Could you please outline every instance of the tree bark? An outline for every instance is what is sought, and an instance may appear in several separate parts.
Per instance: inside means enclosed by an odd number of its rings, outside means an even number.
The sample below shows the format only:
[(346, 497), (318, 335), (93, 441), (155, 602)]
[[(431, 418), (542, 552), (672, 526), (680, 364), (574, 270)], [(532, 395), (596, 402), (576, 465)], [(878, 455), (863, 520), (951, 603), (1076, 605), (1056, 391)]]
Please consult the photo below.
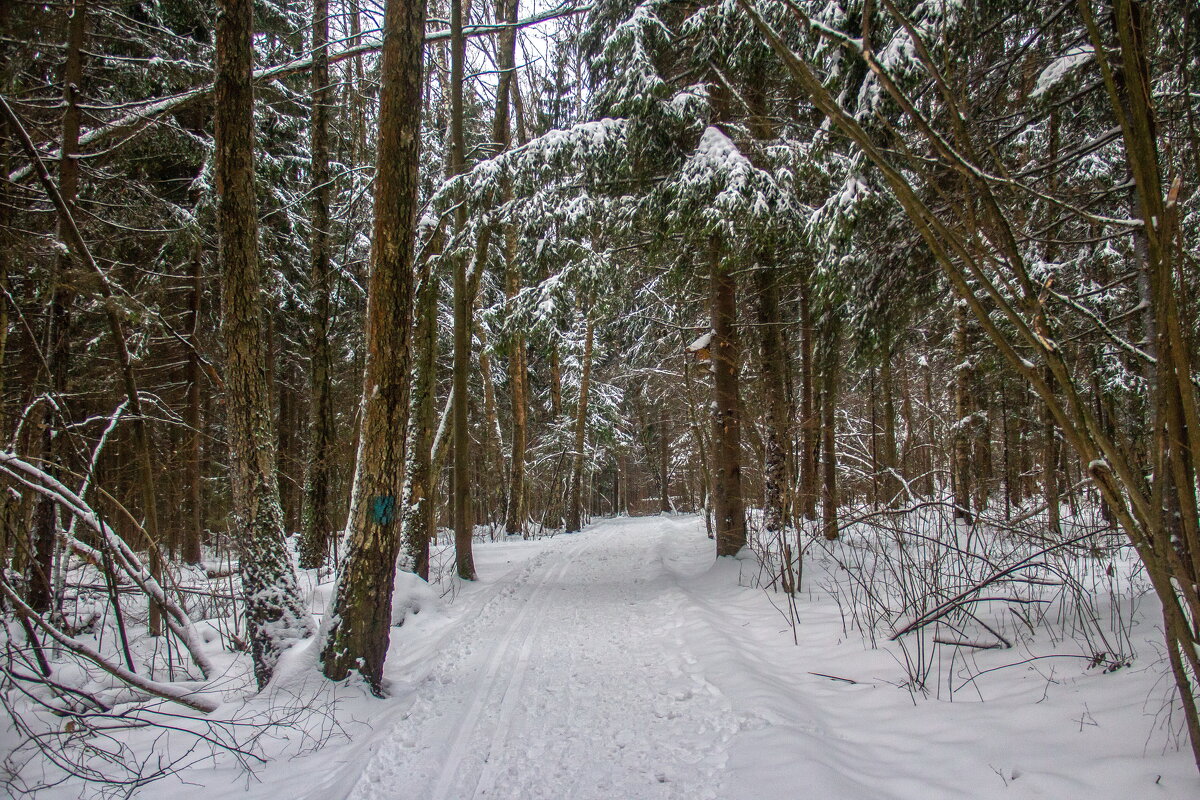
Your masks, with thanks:
[[(684, 383), (690, 426), (700, 465), (700, 504), (705, 518), (706, 528), (709, 538), (714, 538), (710, 509), (712, 494), (712, 478), (703, 427), (700, 417), (696, 412), (692, 389), (691, 366), (685, 355), (684, 370)], [(628, 502), (626, 487), (626, 511)]]
[(901, 479), (896, 430), (895, 390), (892, 361), (895, 355), (890, 338), (884, 348), (880, 373), (881, 389), (883, 398), (882, 411), (882, 450), (880, 456), (881, 465), (884, 473), (882, 483), (884, 499), (890, 508), (898, 508), (904, 491)]
[(956, 364), (954, 368), (954, 400), (955, 418), (953, 440), (953, 461), (952, 478), (955, 509), (953, 516), (969, 525), (973, 522), (972, 507), (972, 483), (969, 428), (973, 424), (971, 420), (971, 370), (969, 358), (966, 311), (961, 303), (956, 303), (954, 321), (954, 343)]
[[(478, 493), (481, 509), (477, 518), (486, 519), (489, 525), (496, 523), (503, 524), (507, 513), (504, 507), (506, 495), (504, 477), (506, 473), (504, 461), (504, 444), (501, 431), (487, 335), (481, 326), (476, 332), (479, 340), (479, 367), (484, 390), (484, 410), (485, 424), (480, 449), (480, 458), (485, 466), (477, 483), (480, 488)], [(497, 520), (492, 517), (498, 511), (502, 516)]]
[[(61, 456), (54, 432), (56, 421), (64, 427), (71, 421), (64, 416), (70, 360), (70, 339), (71, 309), (74, 299), (71, 256), (62, 252), (56, 258), (52, 277), (51, 296), (44, 351), (50, 389), (57, 409), (46, 414), (43, 430), (42, 457), (52, 475), (60, 477)], [(79, 88), (83, 80), (83, 50), (87, 17), (86, 0), (74, 0), (67, 21), (66, 57), (62, 74), (63, 92), (62, 144), (59, 165), (59, 192), (69, 212), (74, 215), (79, 187), (79, 167), (77, 159), (82, 114), (78, 103)], [(35, 611), (46, 612), (51, 609), (53, 590), (51, 577), (54, 565), (55, 540), (58, 524), (58, 507), (53, 501), (43, 497), (39, 505), (33, 539), (34, 558), (30, 561), (29, 604)], [(58, 225), (59, 240), (65, 242), (67, 221), (60, 218)]]
[[(505, 532), (510, 535), (522, 532), (525, 518), (525, 464), (527, 444), (528, 415), (526, 393), (527, 370), (525, 341), (522, 333), (516, 332), (511, 343), (512, 352), (509, 361), (509, 371), (513, 420), (512, 429), (509, 487), (505, 524)], [(510, 248), (506, 246), (506, 272), (507, 294), (510, 299), (515, 296), (517, 289), (517, 271), (514, 258)], [(515, 243), (515, 237), (506, 237)]]
[(203, 412), (201, 391), (202, 369), (199, 342), (203, 296), (203, 264), (201, 246), (198, 240), (193, 248), (190, 305), (188, 315), (189, 327), (188, 378), (188, 409), (187, 413), (188, 437), (187, 489), (190, 520), (185, 526), (181, 546), (181, 556), (186, 564), (199, 564), (202, 558), (203, 527), (204, 521), (203, 511), (202, 470)]
[(252, 67), (253, 6), (250, 0), (219, 0), (216, 42), (216, 180), (221, 263), (224, 277), (222, 326), (226, 351), (227, 422), (231, 457), (233, 528), (239, 552), (242, 587), (255, 674), (260, 688), (269, 681), (279, 656), (292, 643), (311, 634), (311, 620), (303, 605), (285, 542), (276, 471), (276, 458), (266, 360), (260, 268), (257, 253), (257, 205), (255, 196)]
[(713, 456), (714, 460), (713, 486), (716, 548), (718, 556), (735, 556), (746, 543), (746, 527), (741, 478), (740, 392), (739, 383), (740, 358), (736, 328), (737, 314), (737, 280), (723, 264), (721, 244), (715, 239), (710, 243), (712, 339), (710, 351), (714, 376)]
[[(525, 515), (525, 464), (527, 444), (527, 359), (525, 338), (518, 330), (512, 336), (508, 366), (512, 412), (511, 454), (505, 520), (505, 534), (512, 535), (523, 532)], [(499, 34), (497, 62), (500, 72), (497, 82), (497, 105), (492, 137), (499, 152), (511, 146), (510, 99), (517, 95), (515, 64), (516, 35), (514, 29)], [(521, 285), (520, 267), (516, 260), (517, 240), (515, 225), (504, 226), (505, 294), (510, 307)], [(515, 25), (519, 12), (519, 0), (497, 0), (497, 20)], [(512, 194), (506, 184), (506, 200)]]
[(933, 498), (936, 487), (934, 477), (934, 469), (936, 465), (935, 454), (941, 451), (936, 447), (935, 424), (935, 417), (933, 407), (933, 392), (932, 367), (927, 354), (921, 365), (924, 412), (924, 431), (927, 444), (924, 450), (925, 456), (920, 460), (922, 475), (918, 483), (918, 491), (924, 498)]
[(822, 482), (822, 513), (823, 535), (828, 541), (839, 538), (839, 525), (838, 516), (839, 498), (836, 467), (837, 463), (836, 444), (836, 411), (840, 362), (840, 322), (831, 309), (823, 322), (824, 355), (822, 371), (821, 426), (823, 440), (821, 450)]
[(580, 392), (576, 412), (573, 461), (569, 506), (567, 510), (565, 528), (566, 532), (576, 532), (582, 528), (582, 480), (585, 463), (586, 427), (593, 343), (593, 322), (590, 312), (587, 314)]
[(788, 521), (788, 500), (787, 451), (789, 416), (785, 380), (786, 366), (779, 306), (778, 268), (771, 259), (764, 259), (757, 272), (758, 286), (758, 311), (761, 379), (765, 428), (764, 437), (764, 527), (773, 532), (784, 529)]
[(309, 285), (310, 328), (309, 333), (309, 450), (300, 556), (300, 566), (308, 568), (320, 567), (328, 557), (334, 528), (332, 516), (334, 470), (336, 443), (336, 413), (333, 405), (331, 325), (333, 282), (330, 252), (330, 207), (332, 192), (330, 171), (329, 124), (332, 96), (328, 65), (329, 0), (314, 0), (312, 26), (313, 68), (311, 78), (312, 101), (311, 122), (311, 227)]
[(801, 499), (801, 512), (806, 519), (815, 521), (818, 490), (817, 456), (819, 449), (820, 424), (816, 411), (816, 375), (814, 353), (815, 331), (811, 308), (811, 291), (807, 276), (802, 276), (800, 288), (800, 315), (801, 337), (800, 347), (801, 367), (801, 440), (799, 492)]
[(660, 513), (666, 513), (672, 510), (669, 492), (670, 488), (669, 467), (669, 442), (670, 438), (669, 417), (666, 400), (664, 397), (659, 406), (658, 437), (658, 468)]
[[(460, 253), (454, 260), (453, 298), (454, 316), (453, 320), (454, 344), (452, 381), (454, 390), (452, 422), (453, 426), (453, 519), (457, 574), (464, 580), (476, 580), (472, 548), (473, 524), (471, 509), (470, 453), (468, 380), (471, 361), (471, 340), (470, 331), (472, 303), (469, 294), (466, 256)], [(466, 169), (463, 106), (465, 48), (462, 0), (451, 0), (451, 114), (450, 137), (451, 142), (450, 175), (459, 175)], [(460, 206), (457, 215), (457, 228), (461, 231), (465, 226), (465, 208)]]
[[(429, 543), (436, 535), (436, 491), (437, 477), (434, 465), (434, 438), (436, 422), (436, 408), (439, 294), (439, 280), (432, 268), (432, 259), (426, 256), (420, 265), (416, 302), (416, 322), (412, 409), (414, 416), (411, 426), (405, 501), (404, 545), (407, 550), (407, 567), (425, 580), (429, 578)], [(439, 231), (427, 247), (427, 253), (440, 251), (442, 235)]]
[(366, 361), (363, 389), (363, 420), (348, 527), (348, 552), (340, 570), (337, 594), (322, 655), (324, 675), (336, 681), (357, 669), (376, 695), (382, 693), (382, 674), (391, 623), (391, 599), (400, 544), (398, 497), (402, 494), (410, 395), (410, 353), (413, 251), (416, 228), (422, 75), (422, 42), (425, 19), (425, 3), (389, 0), (385, 6), (370, 278), (366, 327)]
[(562, 386), (561, 367), (557, 341), (553, 341), (550, 345), (550, 394), (552, 419), (557, 420), (562, 414)]

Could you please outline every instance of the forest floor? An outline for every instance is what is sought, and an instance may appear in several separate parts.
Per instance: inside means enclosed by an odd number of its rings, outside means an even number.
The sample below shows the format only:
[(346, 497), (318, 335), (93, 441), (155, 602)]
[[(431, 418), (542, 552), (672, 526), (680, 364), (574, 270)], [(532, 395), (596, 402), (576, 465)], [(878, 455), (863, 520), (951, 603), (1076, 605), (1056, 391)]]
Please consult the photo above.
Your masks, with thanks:
[[(476, 556), (481, 580), (442, 598), (398, 588), (397, 612), (409, 611), (392, 636), (387, 700), (368, 698), (360, 686), (338, 686), (335, 729), (326, 729), (324, 746), (306, 753), (293, 742), (249, 777), (235, 766), (207, 765), (146, 787), (138, 796), (206, 800), (218, 797), (429, 800), (484, 798), (583, 800), (806, 798), (1195, 798), (1200, 787), (1189, 758), (1163, 730), (1161, 706), (1170, 688), (1149, 644), (1133, 666), (1110, 674), (1088, 669), (1080, 659), (1041, 659), (983, 674), (950, 702), (910, 694), (891, 645), (870, 649), (857, 631), (845, 632), (839, 605), (821, 587), (821, 563), (807, 565), (795, 636), (787, 620), (785, 596), (754, 587), (760, 576), (756, 559), (714, 561), (701, 517), (667, 516), (601, 520), (580, 534), (478, 545)], [(276, 683), (302, 696), (301, 682), (320, 682), (300, 651)], [(1021, 661), (1028, 653), (987, 651), (973, 667), (978, 671)], [(1152, 642), (1155, 630), (1145, 624), (1142, 638)]]

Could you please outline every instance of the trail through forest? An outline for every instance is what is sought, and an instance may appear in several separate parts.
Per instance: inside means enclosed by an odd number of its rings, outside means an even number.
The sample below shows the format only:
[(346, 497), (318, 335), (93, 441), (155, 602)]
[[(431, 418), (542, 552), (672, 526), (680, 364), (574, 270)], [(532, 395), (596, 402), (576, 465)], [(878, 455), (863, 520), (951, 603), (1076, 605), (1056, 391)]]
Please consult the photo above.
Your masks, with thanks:
[(708, 566), (707, 549), (673, 547), (672, 524), (637, 518), (574, 536), (559, 537), (542, 554), (511, 573), (479, 616), (459, 630), (429, 679), (437, 689), (423, 693), (406, 716), (395, 724), (362, 769), (348, 797), (396, 798), (398, 786), (411, 787), (409, 796), (445, 800), (454, 798), (715, 797), (729, 741), (736, 731), (729, 700), (706, 679), (684, 637), (689, 601), (678, 579)]
[[(333, 741), (313, 753), (268, 764), (248, 783), (240, 771), (206, 774), (203, 788), (156, 783), (144, 797), (284, 797), (367, 800), (565, 799), (755, 798), (1188, 797), (1193, 784), (1186, 759), (1157, 732), (1140, 748), (1130, 746), (1129, 732), (1148, 730), (1159, 672), (1137, 668), (1108, 675), (1082, 669), (1077, 660), (1033, 662), (993, 671), (952, 703), (917, 697), (899, 686), (896, 654), (885, 645), (871, 650), (857, 633), (844, 634), (839, 606), (825, 589), (828, 566), (813, 558), (801, 600), (797, 644), (782, 612), (782, 597), (753, 586), (762, 578), (756, 558), (714, 560), (701, 517), (691, 515), (605, 519), (577, 534), (479, 546), (480, 583), (458, 585), (457, 595), (425, 606), (393, 632), (386, 672), (390, 699), (382, 703), (345, 691), (338, 716), (347, 720), (348, 741)], [(1024, 659), (1008, 651), (972, 667), (979, 670)], [(397, 603), (411, 602), (400, 585)]]

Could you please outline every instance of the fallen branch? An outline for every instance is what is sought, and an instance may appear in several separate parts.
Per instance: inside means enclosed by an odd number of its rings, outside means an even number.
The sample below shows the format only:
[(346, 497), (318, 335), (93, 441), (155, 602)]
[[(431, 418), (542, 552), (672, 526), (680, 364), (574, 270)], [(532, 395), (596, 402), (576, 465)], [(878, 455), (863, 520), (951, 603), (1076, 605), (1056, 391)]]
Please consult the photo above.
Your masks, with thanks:
[(1070, 546), (1093, 535), (1091, 532), (1039, 550), (1010, 566), (997, 571), (929, 611), (922, 614), (889, 637), (893, 641), (908, 633), (915, 631), (943, 617), (966, 602), (974, 595), (990, 585), (1023, 569), (1038, 567), (1048, 565), (1036, 560), (1057, 549)]
[(41, 629), (65, 649), (93, 663), (101, 669), (125, 683), (150, 695), (191, 708), (204, 713), (215, 711), (219, 704), (209, 699), (196, 696), (193, 691), (171, 684), (166, 684), (143, 677), (107, 660), (102, 654), (82, 642), (67, 635), (48, 623), (44, 618), (25, 603), (4, 578), (0, 575), (0, 589), (13, 605), (17, 613)]
[[(59, 504), (103, 538), (108, 547), (117, 566), (164, 611), (164, 619), (169, 629), (180, 639), (204, 677), (210, 677), (214, 672), (214, 667), (203, 650), (203, 642), (190, 618), (177, 603), (170, 599), (162, 587), (125, 541), (110, 528), (78, 495), (52, 476), (10, 452), (0, 450), (0, 470), (26, 486)], [(74, 551), (91, 561), (102, 560), (102, 554), (70, 535), (66, 542)]]
[(807, 673), (814, 676), (820, 677), (839, 682), (855, 685), (860, 684), (856, 680), (823, 673), (811, 672)]
[(984, 643), (963, 640), (957, 640), (938, 637), (934, 637), (933, 642), (940, 645), (988, 650), (991, 649), (1004, 649), (1005, 646), (1000, 642)]

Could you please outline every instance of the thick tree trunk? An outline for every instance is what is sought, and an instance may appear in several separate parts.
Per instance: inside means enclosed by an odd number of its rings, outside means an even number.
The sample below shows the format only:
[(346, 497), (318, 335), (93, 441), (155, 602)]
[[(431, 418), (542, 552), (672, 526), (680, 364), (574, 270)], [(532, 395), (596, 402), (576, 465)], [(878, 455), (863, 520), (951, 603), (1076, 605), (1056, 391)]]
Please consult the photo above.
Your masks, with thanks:
[(976, 411), (973, 429), (971, 460), (974, 473), (974, 494), (973, 498), (975, 513), (985, 511), (990, 501), (994, 477), (993, 468), (994, 463), (991, 438), (991, 398), (982, 388), (976, 374)]
[(571, 477), (570, 499), (566, 517), (565, 530), (569, 532), (579, 531), (582, 526), (582, 481), (585, 464), (586, 426), (593, 343), (593, 321), (589, 312), (586, 321), (585, 340), (579, 398), (576, 411), (573, 462)]
[(741, 478), (740, 392), (739, 383), (740, 358), (736, 328), (737, 316), (737, 292), (736, 279), (722, 263), (720, 243), (715, 240), (710, 244), (712, 339), (710, 350), (714, 375), (713, 453), (714, 467), (713, 486), (716, 548), (718, 556), (735, 556), (746, 543), (746, 527)]
[(620, 515), (628, 515), (629, 511), (628, 496), (628, 453), (623, 447), (618, 453), (616, 463), (616, 501), (615, 514)]
[(217, 24), (215, 121), (216, 125), (216, 179), (221, 261), (224, 275), (222, 325), (226, 351), (227, 424), (231, 455), (231, 479), (235, 538), (239, 551), (243, 595), (256, 679), (261, 688), (270, 678), (281, 652), (294, 641), (311, 634), (311, 620), (303, 606), (285, 543), (278, 487), (264, 337), (261, 280), (257, 251), (257, 207), (254, 184), (255, 135), (253, 118), (252, 67), (253, 10), (251, 0), (219, 0)]
[(1010, 404), (1007, 383), (1002, 383), (1000, 393), (1002, 437), (1002, 455), (1005, 491), (1005, 520), (1010, 519), (1015, 506), (1019, 504), (1019, 482), (1016, 478), (1016, 471), (1017, 465), (1016, 454), (1017, 448), (1014, 435), (1014, 426), (1009, 411)]
[(423, 38), (425, 19), (424, 1), (387, 0), (384, 16), (371, 266), (366, 327), (366, 364), (363, 388), (363, 421), (348, 532), (348, 552), (341, 568), (329, 631), (322, 653), (325, 676), (337, 681), (353, 670), (359, 671), (377, 695), (382, 691), (382, 674), (391, 624), (391, 599), (400, 544), (398, 500), (402, 492), (410, 395), (410, 340), (414, 245), (418, 191)]
[(312, 26), (313, 67), (311, 77), (312, 102), (311, 121), (311, 226), (309, 282), (308, 289), (310, 313), (309, 342), (309, 450), (300, 556), (300, 566), (308, 568), (320, 567), (328, 557), (334, 526), (333, 519), (334, 467), (336, 451), (336, 413), (333, 405), (331, 325), (333, 284), (330, 250), (330, 209), (332, 190), (330, 171), (329, 122), (332, 100), (328, 62), (329, 0), (314, 0)]

